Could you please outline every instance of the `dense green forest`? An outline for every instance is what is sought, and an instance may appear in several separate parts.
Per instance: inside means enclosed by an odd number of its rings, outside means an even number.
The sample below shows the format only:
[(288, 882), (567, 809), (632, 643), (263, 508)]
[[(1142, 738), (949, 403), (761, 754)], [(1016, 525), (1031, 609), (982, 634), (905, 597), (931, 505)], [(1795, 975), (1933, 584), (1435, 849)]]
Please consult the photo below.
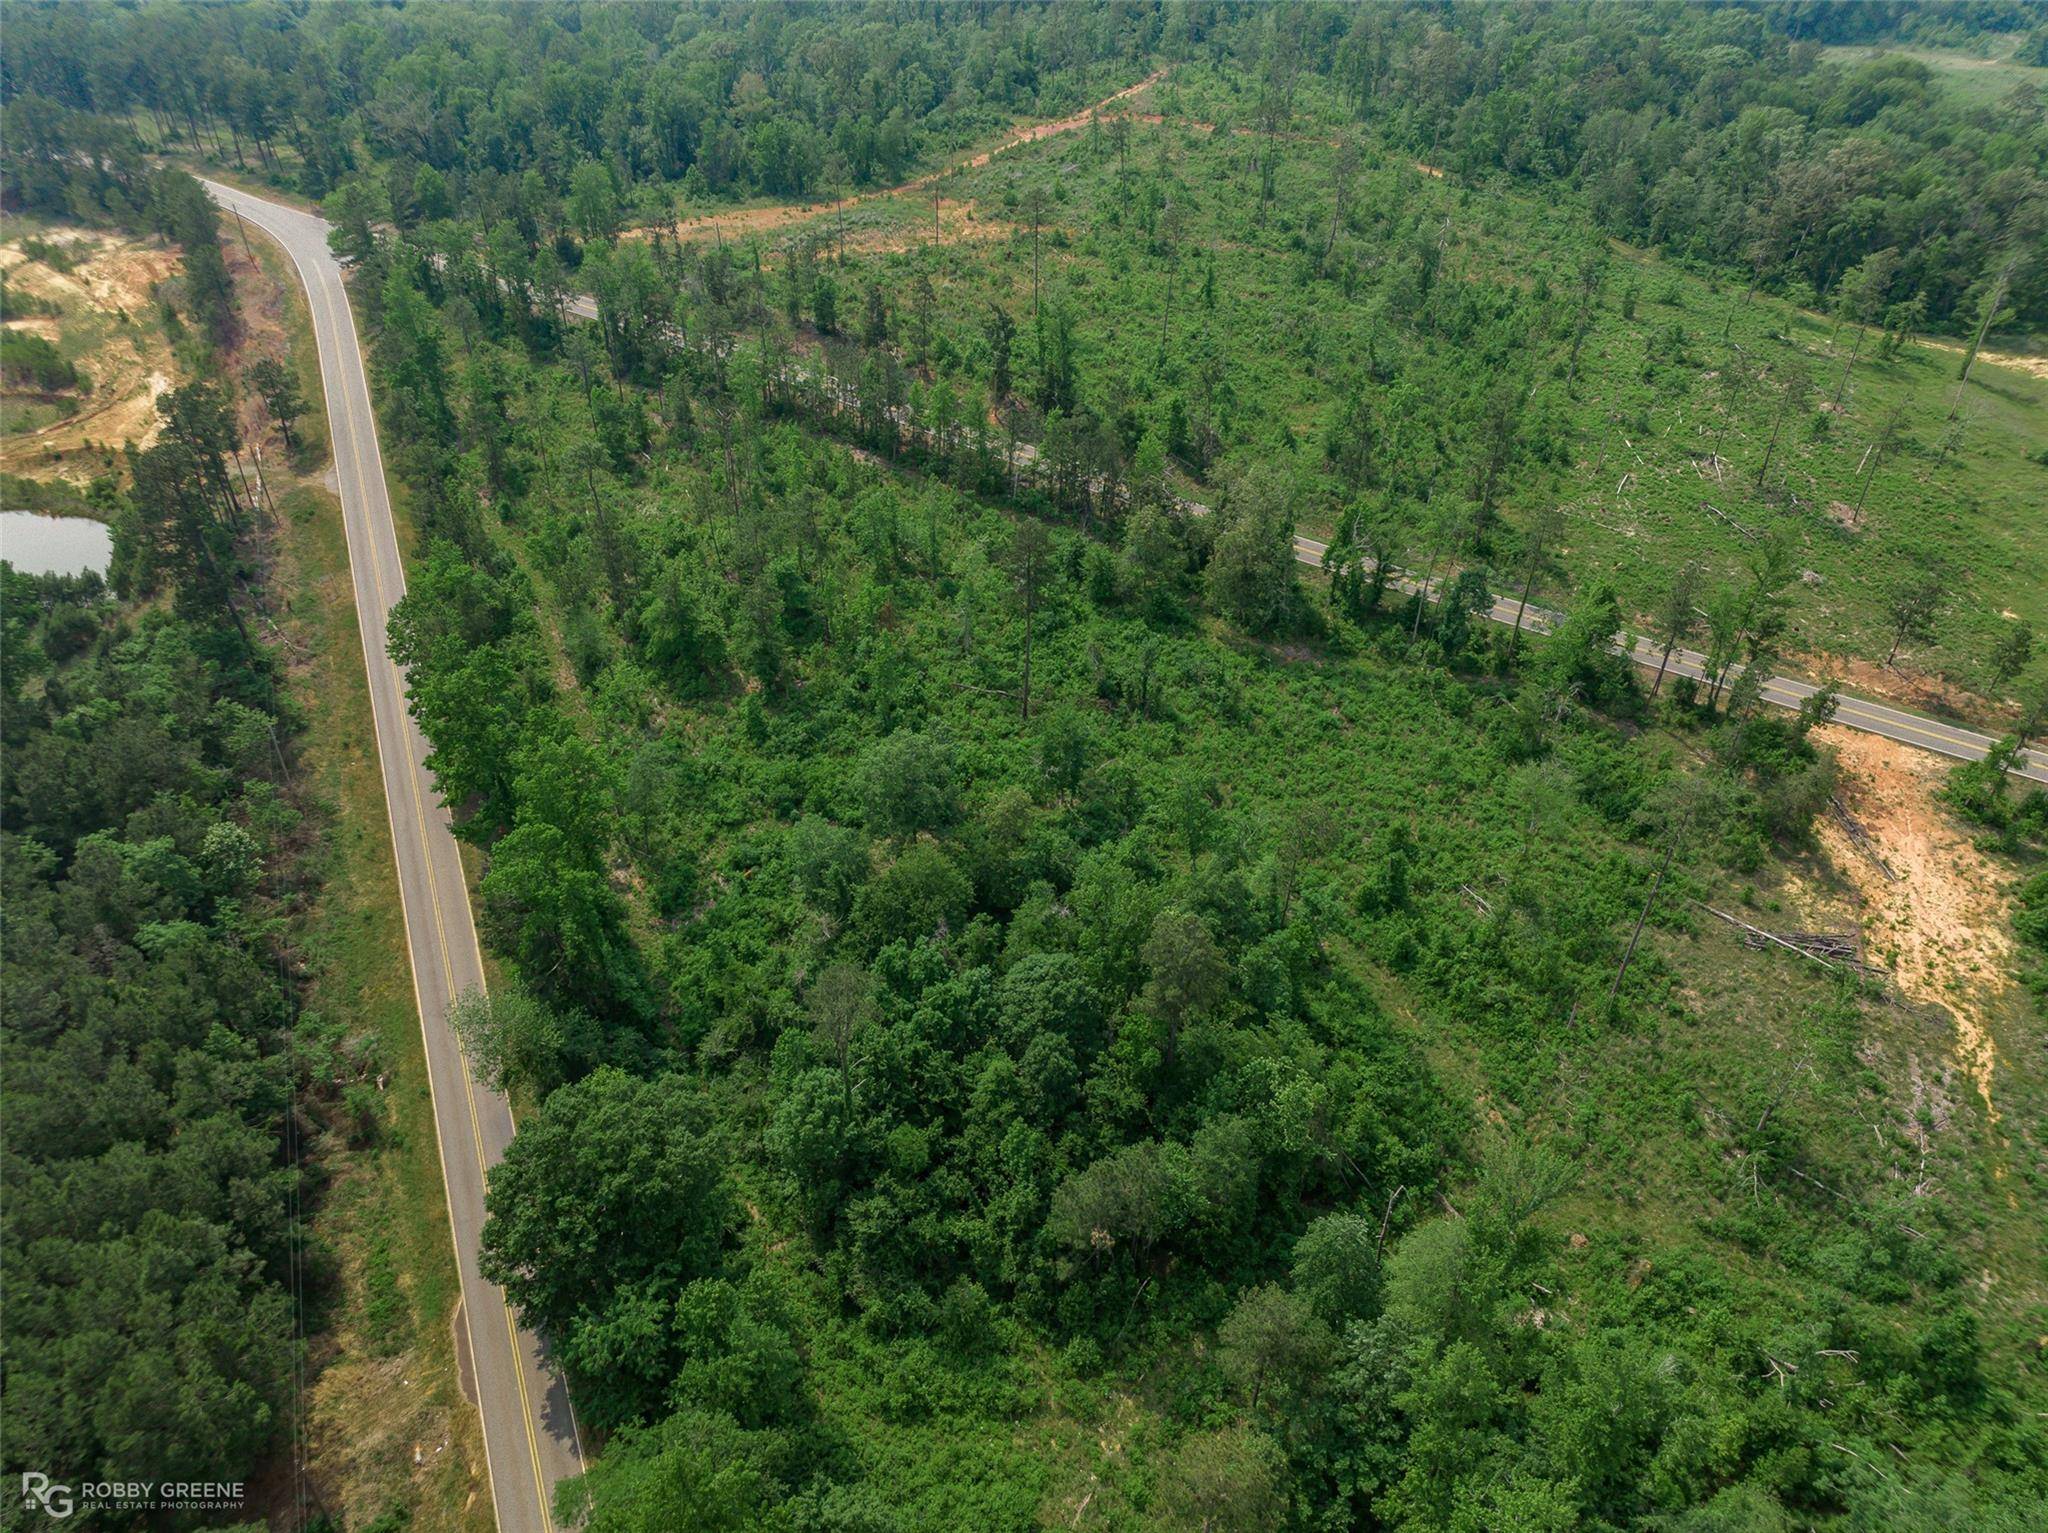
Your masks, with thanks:
[(272, 655), (249, 638), (240, 552), (257, 507), (222, 471), (230, 431), (218, 386), (200, 381), (164, 396), (165, 437), (136, 458), (133, 497), (109, 481), (94, 496), (116, 513), (123, 593), (148, 605), (118, 601), (97, 575), (29, 577), (5, 567), (1, 741), (8, 757), (4, 805), (6, 1126), (4, 1253), (7, 1295), (5, 1402), (8, 1465), (95, 1465), (114, 1476), (157, 1476), (167, 1464), (202, 1463), (249, 1477), (285, 1433), (304, 1293), (298, 1094), (336, 1041), (334, 1028), (296, 1014), (292, 922), (308, 891), (302, 810), (292, 800), (287, 753), (293, 726)]
[(583, 200), (672, 185), (686, 194), (802, 196), (838, 186), (894, 183), (925, 155), (1026, 115), (1055, 115), (1092, 99), (1089, 88), (1156, 42), (1162, 19), (1155, 7), (625, 5), (316, 6), (264, 3), (210, 8), (25, 7), (4, 69), (6, 95), (112, 116), (133, 115), (226, 159), (293, 170), (307, 195), (322, 196), (366, 164), (403, 165), (408, 197), (430, 217), (459, 204), (512, 217), (524, 198), (549, 203), (573, 187)]
[[(986, 6), (509, 5), (319, 7), (262, 2), (218, 7), (21, 6), (0, 86), (23, 120), (61, 108), (132, 120), (155, 138), (286, 176), (318, 198), (373, 170), (374, 197), (400, 220), (463, 216), (485, 228), (508, 223), (527, 238), (662, 214), (708, 196), (803, 198), (895, 183), (942, 152), (1024, 115), (1053, 116), (1092, 101), (1152, 57), (1234, 66), (1254, 92), (1246, 120), (1288, 128), (1304, 78), (1327, 80), (1353, 116), (1401, 146), (1459, 170), (1571, 186), (1611, 232), (1827, 295), (1874, 252), (1898, 256), (1875, 307), (1921, 299), (1926, 320), (1968, 326), (1999, 283), (2003, 255), (2042, 240), (2040, 104), (2021, 93), (1996, 111), (1964, 110), (1928, 88), (1926, 67), (1900, 58), (1853, 70), (1821, 62), (1818, 43), (1897, 35), (2048, 33), (2035, 9), (2021, 4), (1732, 6)], [(2026, 261), (1996, 298), (2025, 321), (2048, 319), (2048, 272)]]
[(280, 795), (274, 699), (232, 635), (170, 616), (118, 618), (97, 578), (31, 577), (5, 573), (5, 930), (7, 1417), (8, 1465), (105, 1465), (111, 1475), (152, 1476), (170, 1462), (203, 1462), (247, 1473), (277, 1441), (296, 1345), (289, 1277), (297, 1258), (292, 1212), (299, 1170), (285, 1158), (282, 1133), (294, 1080), (286, 1052), (292, 994), (281, 970), (277, 912), (291, 903), (290, 847), (297, 817)]
[[(419, 539), (389, 640), (478, 878), (478, 923), (506, 981), (457, 1012), (468, 1057), (525, 1108), (490, 1192), (485, 1271), (552, 1340), (601, 1452), (562, 1504), (589, 1529), (2022, 1529), (2047, 1499), (2038, 1095), (2002, 1077), (2006, 1116), (1953, 1130), (1897, 1060), (1948, 1048), (1949, 1021), (1706, 930), (1696, 900), (1742, 907), (1803, 858), (1840, 785), (1823, 696), (1797, 715), (1764, 706), (1760, 678), (1827, 639), (1874, 659), (1949, 640), (1945, 662), (2036, 731), (2047, 695), (2022, 625), (2040, 609), (2041, 392), (1971, 370), (1984, 335), (2048, 322), (2042, 103), (1962, 104), (1900, 61), (1842, 65), (1821, 44), (2019, 38), (2041, 18), (2023, 6), (296, 6), (23, 8), (5, 54), (9, 174), (45, 207), (139, 207), (137, 141), (248, 168), (325, 204), (356, 271), (389, 463)], [(171, 791), (117, 804), (9, 787), (10, 863), (60, 947), (235, 955), (265, 852), (223, 729), (191, 728)], [(200, 408), (135, 476), (132, 532), (181, 601), (132, 630), (10, 602), (49, 674), (7, 692), (11, 726), (54, 761), (195, 687), (275, 716), (219, 570), (218, 428)], [(880, 196), (759, 237), (689, 237), (687, 221), (755, 200), (883, 191), (1028, 117), (1064, 114), (1165, 69), (1141, 107), (960, 172), (933, 201)], [(2020, 937), (2042, 944), (2044, 797), (1965, 768), (1952, 800), (2024, 873)], [(250, 1016), (244, 1074), (275, 1095), (282, 990), (248, 984), (219, 1004)], [(1709, 653), (1708, 683), (1635, 673), (1609, 646), (1633, 627)], [(1556, 597), (1569, 619), (1541, 641), (1482, 619), (1500, 591)], [(209, 820), (248, 840), (243, 887), (218, 887)], [(1327, 580), (1296, 563), (1296, 527), (1334, 542)], [(1390, 585), (1395, 560), (1443, 577), (1435, 603)], [(916, 238), (970, 202), (986, 238)], [(1580, 492), (1641, 474), (1635, 502)], [(158, 675), (195, 647), (215, 670)], [(1646, 452), (1690, 477), (1656, 489)]]
[(1, 1405), (7, 1470), (160, 1482), (172, 1471), (254, 1483), (298, 1428), (305, 1334), (332, 1295), (332, 1254), (308, 1238), (303, 1215), (326, 1171), (305, 1143), (331, 1126), (378, 1116), (360, 1095), (366, 1058), (351, 1019), (302, 1011), (306, 918), (318, 892), (320, 814), (297, 779), (299, 722), (262, 581), (276, 514), (250, 481), (226, 342), (238, 324), (214, 207), (191, 176), (135, 163), (121, 193), (89, 191), (96, 173), (75, 164), (77, 197), (38, 210), (179, 238), (189, 252), (179, 279), (160, 293), (162, 323), (184, 339), (197, 376), (160, 396), (157, 440), (85, 491), (6, 476), (9, 504), (50, 505), (111, 520), (116, 554), (110, 576), (32, 576), (0, 563), (0, 878), (0, 1049), (6, 1153), (0, 1175), (0, 1261), (6, 1297)]

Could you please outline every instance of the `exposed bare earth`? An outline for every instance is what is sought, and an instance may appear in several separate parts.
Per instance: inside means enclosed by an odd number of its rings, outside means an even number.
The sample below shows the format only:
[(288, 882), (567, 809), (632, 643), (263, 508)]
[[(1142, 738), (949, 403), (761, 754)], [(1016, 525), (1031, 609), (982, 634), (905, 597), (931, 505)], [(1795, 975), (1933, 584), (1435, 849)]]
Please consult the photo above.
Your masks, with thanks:
[(73, 334), (90, 341), (73, 359), (90, 384), (74, 413), (38, 429), (0, 437), (0, 468), (27, 478), (61, 478), (83, 483), (110, 466), (109, 455), (130, 440), (142, 447), (153, 443), (159, 424), (155, 400), (173, 385), (174, 367), (167, 344), (151, 318), (155, 286), (177, 270), (178, 254), (168, 247), (81, 229), (64, 236), (63, 243), (93, 251), (68, 274), (27, 258), (17, 240), (0, 245), (0, 258), (9, 286), (60, 305), (60, 316), (11, 322), (54, 341)]
[(1898, 989), (1909, 1002), (1942, 1007), (1954, 1021), (1954, 1060), (1974, 1084), (1994, 1125), (1999, 1117), (1993, 1094), (1999, 1052), (1988, 1021), (1989, 1006), (2013, 984), (2013, 945), (2006, 926), (2001, 873), (1934, 800), (1947, 766), (1913, 749), (1839, 726), (1827, 726), (1816, 734), (1837, 752), (1842, 766), (1844, 803), (1868, 831), (1898, 879), (1890, 880), (1852, 844), (1839, 824), (1824, 818), (1819, 831), (1823, 846), (1861, 900), (1866, 953), (1891, 971)]
[(848, 245), (871, 253), (887, 253), (923, 247), (935, 243), (946, 245), (1007, 239), (1015, 233), (1018, 226), (1004, 218), (982, 217), (975, 199), (954, 200), (941, 197), (937, 200), (938, 216), (936, 236), (928, 226), (919, 225), (867, 232), (849, 239)]
[[(2003, 352), (1984, 347), (1977, 353), (1977, 360), (1982, 363), (2011, 368), (2025, 372), (2038, 379), (2048, 380), (2048, 356)], [(1919, 343), (1930, 349), (1961, 355), (1968, 349), (1958, 342), (1920, 336)]]
[(1846, 692), (1949, 719), (1982, 719), (1999, 713), (1998, 705), (1941, 676), (1922, 673), (1912, 667), (1910, 656), (1903, 653), (1896, 665), (1887, 666), (1851, 655), (1826, 652), (1796, 657), (1805, 673), (1813, 677), (1836, 678)]
[[(1018, 147), (1079, 130), (1148, 94), (1167, 74), (1164, 68), (1075, 114), (1018, 129), (993, 146), (898, 185), (838, 199), (718, 211), (678, 220), (673, 226), (674, 237), (686, 243), (770, 234), (840, 216), (883, 200), (927, 190), (952, 174), (985, 166), (999, 155)], [(844, 230), (845, 244), (874, 254), (941, 244), (1003, 239), (1016, 232), (1014, 223), (980, 216), (974, 200), (952, 200), (937, 198), (939, 216), (935, 231), (912, 226)], [(1215, 123), (1176, 117), (1170, 121), (1186, 130), (1205, 134), (1217, 131)], [(1125, 112), (1130, 121), (1157, 126), (1170, 120), (1157, 111)], [(1418, 161), (1413, 166), (1418, 173), (1441, 179), (1444, 171)], [(1334, 144), (1332, 139), (1285, 133), (1274, 137)], [(838, 238), (838, 231), (819, 230), (820, 234)]]
[[(260, 358), (270, 358), (290, 364), (290, 344), (287, 333), (286, 298), (271, 276), (252, 260), (248, 248), (241, 241), (223, 241), (223, 253), (236, 286), (238, 301), (238, 331), (235, 348), (236, 367), (244, 374)], [(288, 455), (255, 389), (244, 387), (238, 396), (237, 411), (245, 440), (253, 447), (251, 458), (259, 473), (282, 474), (290, 480)], [(300, 421), (299, 430), (320, 430), (318, 418)], [(285, 487), (281, 482), (273, 486), (273, 494)]]
[(1029, 126), (1015, 132), (993, 147), (954, 164), (906, 183), (897, 190), (912, 191), (921, 189), (954, 172), (984, 166), (997, 155), (1016, 147), (1084, 128), (1105, 111), (1144, 92), (1164, 77), (1166, 71), (1161, 69), (1132, 85), (1112, 94), (1090, 107), (1066, 117)]
[(1062, 118), (1034, 124), (1017, 130), (992, 147), (891, 188), (880, 189), (834, 200), (717, 212), (678, 221), (673, 230), (678, 239), (687, 242), (771, 232), (831, 214), (848, 211), (883, 198), (925, 190), (952, 173), (984, 166), (999, 154), (1020, 146), (1084, 128), (1103, 112), (1142, 93), (1163, 77), (1165, 70), (1161, 70), (1083, 110)]
[[(787, 227), (809, 227), (824, 245), (873, 254), (884, 254), (941, 245), (1004, 240), (1017, 233), (1017, 225), (999, 217), (984, 217), (976, 199), (936, 198), (937, 220), (922, 216), (912, 220), (896, 217), (877, 222), (872, 214), (848, 223), (842, 228), (836, 219), (820, 222), (808, 211), (796, 218), (757, 218), (754, 232), (768, 232)], [(771, 270), (788, 257), (789, 241), (778, 247), (763, 250), (762, 264)], [(756, 209), (749, 213), (763, 215), (787, 213), (789, 209)], [(685, 227), (679, 237), (686, 241), (704, 237)], [(735, 231), (729, 223), (718, 232), (729, 237)]]

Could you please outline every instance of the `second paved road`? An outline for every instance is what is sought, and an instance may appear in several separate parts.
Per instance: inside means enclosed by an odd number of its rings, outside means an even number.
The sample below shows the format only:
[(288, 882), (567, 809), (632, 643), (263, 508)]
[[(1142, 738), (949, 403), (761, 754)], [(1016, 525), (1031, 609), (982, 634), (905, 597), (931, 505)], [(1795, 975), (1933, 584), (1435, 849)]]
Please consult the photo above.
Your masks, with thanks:
[(551, 1500), (556, 1483), (583, 1470), (581, 1447), (565, 1384), (533, 1333), (517, 1327), (501, 1290), (482, 1279), (478, 1266), (486, 1174), (502, 1157), (515, 1127), (508, 1102), (473, 1079), (447, 1020), (449, 1006), (463, 991), (484, 986), (482, 963), (456, 843), (425, 762), (428, 746), (406, 708), (404, 677), (384, 649), (389, 613), (406, 589), (363, 363), (340, 265), (329, 250), (325, 220), (207, 180), (213, 199), (271, 236), (291, 258), (305, 287), (318, 350), (411, 965), (422, 1026), (444, 1180), (497, 1524), (502, 1533), (552, 1533)]
[[(1833, 721), (1847, 727), (1962, 760), (1983, 760), (1999, 742), (1992, 737), (1923, 715), (1843, 693), (1837, 699)], [(1563, 622), (1563, 614), (1532, 605), (1519, 615), (1516, 598), (1498, 598), (1486, 615), (1494, 621), (1542, 635)], [(1762, 700), (1793, 711), (1819, 692), (1818, 686), (1793, 678), (1773, 675), (1761, 687)], [(1668, 667), (1671, 674), (1703, 681), (1708, 678), (1708, 656), (1681, 646), (1670, 653)], [(2012, 769), (2013, 775), (2048, 784), (2048, 750), (2025, 749)], [(1293, 538), (1296, 561), (1320, 568), (1328, 551), (1327, 543), (1300, 535)], [(1650, 639), (1636, 639), (1630, 654), (1637, 664), (1655, 671), (1662, 659), (1659, 647)], [(1411, 594), (1419, 582), (1403, 573), (1391, 584)], [(1740, 665), (1730, 667), (1728, 680), (1741, 672)]]
[[(360, 350), (340, 267), (328, 248), (325, 220), (216, 182), (204, 182), (214, 199), (273, 237), (290, 256), (306, 289), (319, 354), (413, 974), (423, 1030), (446, 1191), (498, 1526), (505, 1533), (551, 1533), (550, 1500), (559, 1480), (583, 1472), (581, 1447), (565, 1384), (533, 1334), (516, 1327), (501, 1290), (483, 1280), (477, 1264), (487, 1171), (501, 1159), (514, 1130), (508, 1102), (473, 1079), (447, 1021), (448, 1008), (464, 990), (483, 987), (481, 956), (449, 818), (425, 764), (427, 744), (404, 706), (404, 678), (382, 646), (390, 611), (406, 588)], [(1994, 742), (1981, 734), (1866, 700), (1843, 696), (1835, 717), (1848, 726), (1964, 759), (1981, 759)], [(1815, 690), (1803, 681), (1774, 677), (1764, 687), (1765, 700), (1792, 708)], [(1686, 676), (1703, 676), (1706, 657), (1678, 649), (1670, 668)], [(2017, 772), (2048, 783), (2048, 754), (2029, 750)], [(1297, 558), (1320, 566), (1326, 545), (1297, 536)], [(1523, 624), (1540, 633), (1555, 625), (1559, 615), (1531, 607)], [(1514, 603), (1503, 601), (1489, 615), (1502, 622), (1515, 621)], [(1642, 640), (1634, 658), (1657, 664), (1656, 650)], [(596, 306), (582, 298), (571, 309), (590, 317)]]
[[(1966, 761), (1983, 760), (1998, 740), (1976, 731), (1874, 701), (1844, 694), (1839, 697), (1832, 721), (1857, 730)], [(1486, 616), (1501, 624), (1517, 624), (1535, 634), (1547, 633), (1564, 619), (1562, 614), (1531, 605), (1519, 613), (1517, 600), (1503, 597), (1495, 602)], [(1793, 711), (1820, 689), (1795, 678), (1773, 676), (1761, 688), (1764, 701)], [(1679, 647), (1670, 654), (1667, 668), (1674, 675), (1701, 680), (1707, 679), (1707, 656)], [(2013, 775), (2048, 784), (2048, 751), (2029, 748), (2012, 767)], [(1292, 541), (1297, 561), (1315, 568), (1322, 567), (1329, 545), (1317, 539), (1296, 534)], [(1654, 670), (1664, 661), (1656, 644), (1639, 638), (1630, 653), (1638, 663)], [(585, 319), (598, 319), (598, 303), (589, 295), (573, 294), (568, 303), (569, 312)], [(1390, 582), (1395, 588), (1412, 593), (1419, 583), (1403, 571)], [(1026, 442), (1017, 449), (1018, 462), (1036, 462), (1037, 448)], [(1194, 514), (1206, 514), (1209, 508), (1193, 502), (1182, 502)], [(1728, 679), (1740, 673), (1741, 666), (1733, 666)], [(842, 400), (853, 397), (842, 389)]]

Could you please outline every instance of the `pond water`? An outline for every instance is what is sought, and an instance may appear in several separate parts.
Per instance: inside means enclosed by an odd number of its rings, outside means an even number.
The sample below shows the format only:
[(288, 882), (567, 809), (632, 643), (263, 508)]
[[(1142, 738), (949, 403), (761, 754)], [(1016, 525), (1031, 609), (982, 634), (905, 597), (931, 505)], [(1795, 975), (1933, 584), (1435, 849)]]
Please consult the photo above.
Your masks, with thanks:
[(0, 557), (25, 574), (80, 574), (89, 570), (104, 574), (111, 560), (111, 534), (108, 525), (83, 517), (56, 517), (28, 511), (0, 511)]

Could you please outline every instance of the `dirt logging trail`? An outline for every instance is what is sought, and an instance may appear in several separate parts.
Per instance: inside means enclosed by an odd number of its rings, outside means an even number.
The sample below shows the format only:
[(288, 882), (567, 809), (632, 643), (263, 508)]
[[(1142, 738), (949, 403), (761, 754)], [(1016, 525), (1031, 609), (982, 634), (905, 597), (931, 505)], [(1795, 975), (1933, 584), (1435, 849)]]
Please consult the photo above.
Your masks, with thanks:
[(991, 147), (892, 187), (874, 189), (831, 201), (736, 210), (708, 214), (678, 221), (674, 226), (677, 238), (682, 241), (768, 232), (862, 206), (875, 201), (927, 190), (953, 174), (983, 167), (999, 155), (1019, 147), (1085, 128), (1102, 114), (1148, 90), (1167, 75), (1165, 67), (1073, 114), (1018, 129)]
[[(1071, 115), (1019, 128), (991, 147), (891, 187), (878, 188), (837, 199), (719, 211), (676, 220), (671, 227), (680, 243), (772, 233), (888, 199), (930, 190), (950, 176), (985, 166), (1005, 152), (1082, 129), (1159, 84), (1169, 71), (1164, 66), (1140, 80)], [(981, 218), (974, 200), (949, 201), (940, 197), (938, 243), (1006, 237), (1015, 226), (999, 220)], [(1158, 112), (1129, 113), (1129, 121), (1154, 127), (1172, 122), (1186, 131), (1207, 134), (1218, 131), (1216, 123), (1184, 118), (1171, 119)], [(870, 234), (852, 241), (871, 252), (908, 249), (931, 241), (884, 236), (878, 240)], [(1260, 136), (1335, 146), (1339, 140), (1318, 135), (1262, 132)], [(1443, 180), (1444, 170), (1416, 160), (1412, 169), (1423, 175)], [(646, 237), (645, 227), (631, 231), (627, 237)]]
[[(1984, 347), (1979, 349), (1976, 360), (1986, 364), (2019, 370), (2039, 379), (2048, 380), (2048, 356), (2003, 352)], [(1967, 348), (1960, 343), (1926, 336), (1915, 337), (1920, 344), (1930, 349), (1960, 356), (1966, 353)]]
[(1086, 127), (1106, 110), (1135, 97), (1163, 79), (1167, 71), (1162, 67), (1140, 81), (1075, 114), (1022, 129), (993, 147), (952, 165), (905, 183), (898, 191), (919, 190), (956, 171), (983, 167), (998, 155), (1011, 149)]

